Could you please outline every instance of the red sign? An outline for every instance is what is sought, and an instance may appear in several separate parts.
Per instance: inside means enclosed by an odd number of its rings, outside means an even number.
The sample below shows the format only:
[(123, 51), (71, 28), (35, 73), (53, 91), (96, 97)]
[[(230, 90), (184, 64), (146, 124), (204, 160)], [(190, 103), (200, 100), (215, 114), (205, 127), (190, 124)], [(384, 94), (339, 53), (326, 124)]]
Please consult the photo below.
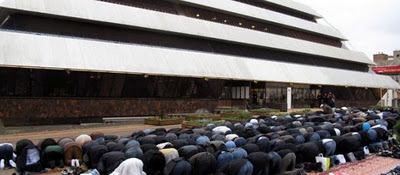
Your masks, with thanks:
[(400, 74), (400, 65), (398, 66), (390, 66), (374, 67), (372, 69), (373, 71), (378, 74)]

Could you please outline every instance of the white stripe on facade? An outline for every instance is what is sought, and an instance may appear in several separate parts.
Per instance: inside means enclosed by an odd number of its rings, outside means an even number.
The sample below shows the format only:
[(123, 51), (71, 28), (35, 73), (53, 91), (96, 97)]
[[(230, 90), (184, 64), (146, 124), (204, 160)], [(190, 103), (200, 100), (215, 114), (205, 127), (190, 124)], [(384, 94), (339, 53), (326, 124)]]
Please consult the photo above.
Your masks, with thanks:
[(104, 72), (172, 76), (235, 80), (260, 81), (290, 83), (324, 85), (378, 88), (400, 89), (399, 84), (387, 76), (366, 73), (354, 71), (278, 62), (256, 59), (198, 52), (166, 48), (154, 47), (131, 44), (124, 44), (81, 39), (22, 33), (4, 31), (0, 31), (0, 67), (13, 67), (47, 69)]
[(292, 0), (261, 0), (259, 1), (264, 1), (275, 4), (281, 6), (289, 8), (294, 10), (297, 11), (303, 12), (310, 15), (318, 18), (322, 18), (322, 16), (313, 9), (310, 7), (304, 4), (296, 2)]

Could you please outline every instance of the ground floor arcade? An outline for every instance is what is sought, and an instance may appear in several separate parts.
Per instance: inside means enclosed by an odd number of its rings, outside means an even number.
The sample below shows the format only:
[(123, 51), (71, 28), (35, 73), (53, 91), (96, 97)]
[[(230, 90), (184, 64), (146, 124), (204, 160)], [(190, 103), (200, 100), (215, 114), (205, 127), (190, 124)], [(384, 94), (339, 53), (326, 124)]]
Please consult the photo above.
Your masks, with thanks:
[(59, 70), (53, 70), (18, 68), (0, 68), (0, 114), (0, 118), (6, 126), (40, 124), (55, 124), (89, 122), (95, 122), (104, 117), (152, 116), (170, 113), (191, 113), (203, 108), (211, 112), (219, 106), (227, 106), (239, 108), (273, 108), (285, 111), (292, 108), (310, 108), (319, 106), (324, 94), (330, 92), (334, 94), (337, 106), (369, 106), (377, 104), (380, 98), (380, 89), (317, 85), (266, 82), (182, 77), (160, 76), (141, 74), (124, 74)]

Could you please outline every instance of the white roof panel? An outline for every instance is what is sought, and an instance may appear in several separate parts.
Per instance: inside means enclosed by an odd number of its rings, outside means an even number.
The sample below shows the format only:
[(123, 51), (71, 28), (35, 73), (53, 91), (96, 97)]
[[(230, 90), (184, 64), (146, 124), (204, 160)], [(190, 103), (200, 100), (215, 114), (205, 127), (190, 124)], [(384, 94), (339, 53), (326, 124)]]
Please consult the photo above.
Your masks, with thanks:
[[(57, 3), (53, 0), (4, 0), (0, 3), (0, 7), (17, 10), (21, 10), (40, 13), (69, 17), (84, 20), (89, 20), (117, 25), (123, 25), (174, 33), (184, 35), (189, 35), (197, 37), (221, 40), (249, 45), (255, 45), (260, 47), (276, 49), (280, 50), (320, 56), (362, 63), (369, 64), (375, 64), (363, 53), (316, 43), (263, 32), (201, 20), (196, 19), (137, 8), (102, 2), (91, 0), (57, 0)], [(9, 1), (15, 1), (17, 5), (13, 6)], [(45, 5), (34, 5), (37, 3)], [(62, 9), (60, 12), (58, 9)]]
[(385, 76), (361, 72), (296, 64), (278, 62), (265, 60), (231, 56), (199, 52), (166, 48), (108, 42), (93, 40), (86, 40), (75, 38), (70, 38), (3, 31), (0, 31), (0, 66), (5, 67), (14, 67), (71, 70), (82, 71), (123, 73), (189, 77), (240, 80), (308, 84), (345, 86), (400, 89), (400, 85), (393, 80), (388, 76)]
[(263, 1), (275, 4), (298, 11), (303, 12), (312, 16), (320, 18), (323, 17), (313, 9), (310, 7), (304, 4), (296, 2), (292, 0), (260, 0)]
[(198, 5), (207, 8), (216, 9), (238, 15), (263, 21), (275, 23), (293, 28), (295, 28), (313, 33), (315, 33), (332, 37), (344, 40), (346, 39), (339, 31), (331, 27), (298, 18), (280, 13), (265, 9), (254, 6), (231, 0), (180, 0), (181, 3)]

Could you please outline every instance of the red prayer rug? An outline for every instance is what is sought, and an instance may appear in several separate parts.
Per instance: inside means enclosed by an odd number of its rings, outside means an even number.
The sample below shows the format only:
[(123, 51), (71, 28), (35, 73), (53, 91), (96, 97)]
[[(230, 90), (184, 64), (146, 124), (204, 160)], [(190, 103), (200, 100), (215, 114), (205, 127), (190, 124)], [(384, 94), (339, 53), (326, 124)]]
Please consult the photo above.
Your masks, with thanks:
[(398, 166), (400, 166), (400, 159), (396, 159), (392, 158), (376, 156), (377, 155), (371, 155), (366, 158), (366, 159), (358, 161), (353, 163), (349, 163), (331, 168), (329, 171), (320, 173), (310, 173), (308, 174), (315, 175), (379, 175), (383, 173), (386, 173)]

